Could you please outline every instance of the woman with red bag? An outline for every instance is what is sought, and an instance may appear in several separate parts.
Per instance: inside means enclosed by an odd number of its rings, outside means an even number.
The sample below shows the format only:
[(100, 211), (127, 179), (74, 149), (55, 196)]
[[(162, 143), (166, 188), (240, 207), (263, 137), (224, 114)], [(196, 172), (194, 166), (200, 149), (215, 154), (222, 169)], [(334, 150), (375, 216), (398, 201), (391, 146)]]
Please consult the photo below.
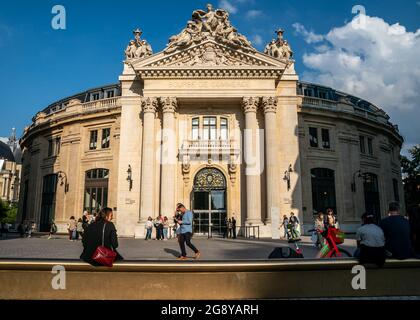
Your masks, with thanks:
[(111, 208), (103, 208), (98, 214), (94, 223), (90, 224), (85, 231), (82, 241), (84, 249), (80, 257), (84, 261), (94, 266), (102, 266), (100, 265), (112, 266), (112, 263), (117, 260), (123, 260), (123, 258), (116, 250), (118, 247), (118, 241), (117, 232), (115, 226), (111, 221), (113, 218), (113, 212)]

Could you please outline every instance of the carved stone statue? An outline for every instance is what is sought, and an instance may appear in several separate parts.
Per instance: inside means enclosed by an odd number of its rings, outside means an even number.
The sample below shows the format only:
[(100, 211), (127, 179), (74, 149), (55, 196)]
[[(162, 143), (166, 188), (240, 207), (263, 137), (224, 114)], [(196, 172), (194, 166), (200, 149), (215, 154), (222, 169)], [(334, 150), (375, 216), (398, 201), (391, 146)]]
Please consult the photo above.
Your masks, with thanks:
[(125, 51), (125, 55), (127, 60), (129, 60), (137, 58), (141, 58), (149, 56), (153, 54), (152, 48), (151, 47), (149, 43), (145, 40), (140, 39), (141, 35), (142, 35), (142, 31), (138, 29), (137, 29), (133, 31), (135, 38), (136, 39), (130, 41)]
[(230, 46), (255, 51), (250, 41), (248, 41), (246, 37), (238, 33), (236, 29), (231, 24), (229, 20), (229, 15), (227, 11), (220, 9), (214, 11), (212, 5), (208, 4), (207, 7), (207, 11), (199, 10), (195, 10), (192, 15), (192, 21), (188, 21), (186, 28), (179, 34), (170, 38), (167, 47), (164, 51), (166, 53), (171, 53), (177, 50), (181, 50), (188, 47), (194, 43), (198, 43), (208, 39), (212, 39)]
[(265, 49), (264, 53), (269, 55), (277, 59), (287, 59), (287, 60), (291, 59), (293, 55), (293, 51), (292, 51), (290, 46), (287, 41), (283, 39), (284, 29), (280, 29), (276, 31), (277, 37), (277, 39), (273, 39), (265, 48)]

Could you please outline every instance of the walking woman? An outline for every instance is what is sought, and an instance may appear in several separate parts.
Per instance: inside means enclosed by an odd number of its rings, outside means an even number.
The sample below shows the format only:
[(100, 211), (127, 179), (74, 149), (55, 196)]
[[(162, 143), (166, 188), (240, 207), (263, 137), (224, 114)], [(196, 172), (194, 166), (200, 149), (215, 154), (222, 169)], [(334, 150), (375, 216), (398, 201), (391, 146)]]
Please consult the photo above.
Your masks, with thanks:
[(114, 224), (111, 222), (113, 218), (113, 212), (111, 208), (104, 208), (97, 214), (95, 222), (89, 225), (85, 231), (82, 241), (84, 249), (80, 257), (84, 261), (94, 266), (100, 266), (92, 258), (93, 255), (98, 246), (103, 246), (116, 252), (117, 254), (116, 260), (123, 260), (123, 258), (116, 250), (118, 247), (118, 241), (117, 232)]
[(77, 223), (74, 216), (71, 216), (71, 217), (68, 224), (69, 238), (70, 241), (72, 241), (76, 240), (76, 235)]

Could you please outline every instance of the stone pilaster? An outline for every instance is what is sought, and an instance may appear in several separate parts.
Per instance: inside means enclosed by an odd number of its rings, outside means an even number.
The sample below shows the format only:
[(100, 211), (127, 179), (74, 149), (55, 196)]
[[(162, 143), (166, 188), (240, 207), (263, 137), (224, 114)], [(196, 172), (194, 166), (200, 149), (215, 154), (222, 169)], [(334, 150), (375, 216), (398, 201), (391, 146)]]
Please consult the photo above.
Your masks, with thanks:
[(171, 216), (173, 211), (175, 210), (175, 192), (177, 152), (176, 147), (175, 113), (177, 108), (177, 98), (169, 97), (160, 98), (163, 113), (162, 136), (162, 142), (161, 165), (162, 170), (161, 177), (161, 199), (160, 206), (161, 214), (165, 216)]
[(246, 224), (251, 225), (257, 225), (262, 224), (261, 215), (261, 198), (260, 177), (261, 171), (259, 137), (257, 123), (257, 111), (260, 99), (257, 97), (244, 97), (242, 103), (245, 116), (244, 148), (244, 157), (246, 181), (246, 201), (247, 205), (246, 212)]
[(267, 224), (272, 223), (272, 214), (278, 214), (279, 208), (277, 201), (279, 197), (278, 193), (279, 191), (279, 173), (276, 169), (277, 163), (278, 141), (276, 133), (276, 123), (277, 101), (277, 97), (270, 97), (262, 97), (262, 104), (264, 112), (265, 122), (265, 134), (266, 156), (266, 178), (267, 210), (265, 220)]
[(141, 182), (140, 205), (140, 210), (139, 223), (145, 223), (148, 217), (157, 215), (153, 212), (154, 204), (154, 165), (155, 147), (154, 149), (155, 135), (155, 116), (158, 105), (158, 99), (153, 97), (146, 97), (142, 99), (143, 125), (142, 159), (141, 170)]

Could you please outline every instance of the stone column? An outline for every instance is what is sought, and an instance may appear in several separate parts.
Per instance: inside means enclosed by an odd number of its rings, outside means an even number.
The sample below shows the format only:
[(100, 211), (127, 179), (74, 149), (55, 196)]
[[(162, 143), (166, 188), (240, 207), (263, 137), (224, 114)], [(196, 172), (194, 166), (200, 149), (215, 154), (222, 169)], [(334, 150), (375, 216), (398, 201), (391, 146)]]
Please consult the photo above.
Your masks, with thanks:
[(154, 177), (154, 164), (155, 150), (154, 146), (155, 136), (155, 115), (158, 104), (158, 100), (155, 98), (148, 97), (142, 99), (143, 123), (143, 132), (142, 153), (141, 176), (140, 213), (139, 222), (142, 223), (146, 222), (149, 216), (154, 216), (154, 185), (153, 181)]
[(262, 224), (261, 215), (261, 199), (260, 178), (261, 170), (259, 140), (257, 121), (257, 111), (259, 103), (259, 97), (243, 97), (243, 107), (245, 115), (244, 147), (244, 156), (246, 183), (246, 199), (247, 207), (246, 224), (258, 225)]
[(276, 201), (279, 197), (279, 177), (280, 173), (276, 171), (277, 154), (278, 148), (277, 149), (278, 141), (276, 134), (276, 123), (277, 101), (277, 97), (262, 97), (262, 105), (264, 109), (265, 121), (265, 135), (266, 157), (266, 179), (267, 209), (265, 222), (268, 224), (272, 222), (272, 214), (279, 214), (279, 209)]
[(166, 97), (160, 99), (162, 106), (163, 117), (162, 144), (161, 164), (162, 168), (161, 175), (161, 197), (160, 208), (162, 216), (170, 216), (175, 209), (175, 197), (176, 163), (177, 158), (176, 143), (175, 120), (175, 114), (177, 106), (177, 102), (176, 98)]

